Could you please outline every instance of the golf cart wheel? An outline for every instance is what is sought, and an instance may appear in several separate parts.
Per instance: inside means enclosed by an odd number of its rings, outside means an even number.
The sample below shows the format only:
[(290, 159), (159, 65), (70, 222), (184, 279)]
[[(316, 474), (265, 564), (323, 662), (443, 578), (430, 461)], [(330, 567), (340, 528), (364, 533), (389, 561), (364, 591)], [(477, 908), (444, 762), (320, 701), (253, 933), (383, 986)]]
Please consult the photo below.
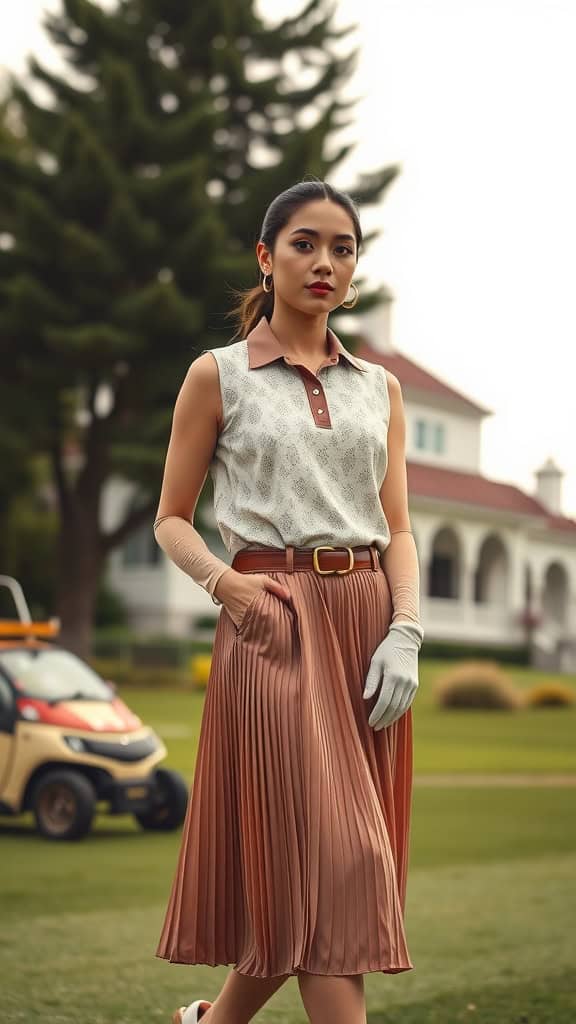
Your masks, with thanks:
[(155, 831), (171, 831), (176, 829), (183, 823), (186, 813), (188, 798), (188, 787), (182, 776), (177, 772), (167, 769), (157, 769), (155, 773), (155, 780), (149, 809), (144, 812), (135, 812), (135, 818), (143, 829)]
[(35, 786), (32, 797), (32, 807), (35, 817), (37, 830), (44, 837), (55, 840), (69, 840), (81, 838), (90, 830), (95, 809), (96, 799), (94, 788), (88, 779), (78, 772), (63, 770), (54, 770), (43, 775)]

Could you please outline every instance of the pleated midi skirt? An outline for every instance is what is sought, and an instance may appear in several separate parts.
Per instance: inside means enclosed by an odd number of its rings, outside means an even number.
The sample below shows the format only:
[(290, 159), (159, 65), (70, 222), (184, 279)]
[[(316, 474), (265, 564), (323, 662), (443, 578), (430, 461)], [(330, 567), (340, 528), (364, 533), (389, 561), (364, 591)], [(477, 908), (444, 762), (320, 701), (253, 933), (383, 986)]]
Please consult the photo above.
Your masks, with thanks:
[(261, 978), (304, 972), (326, 975), (400, 972), (411, 969), (403, 922), (406, 885), (412, 775), (412, 719), (410, 710), (390, 726), (375, 732), (367, 723), (378, 694), (365, 701), (362, 695), (372, 653), (387, 633), (393, 611), (387, 577), (381, 567), (324, 577), (311, 570), (265, 572), (289, 588), (292, 604), (264, 589), (248, 604), (238, 628), (222, 606), (216, 630), (193, 781), (178, 859), (156, 956), (179, 964), (233, 965), (240, 974)]

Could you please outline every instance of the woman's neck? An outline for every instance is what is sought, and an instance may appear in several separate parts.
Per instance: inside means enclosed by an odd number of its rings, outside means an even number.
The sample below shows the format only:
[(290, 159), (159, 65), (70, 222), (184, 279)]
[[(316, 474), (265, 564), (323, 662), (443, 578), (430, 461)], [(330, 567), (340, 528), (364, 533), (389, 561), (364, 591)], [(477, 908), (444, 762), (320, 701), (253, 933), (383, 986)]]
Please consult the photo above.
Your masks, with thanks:
[(292, 358), (305, 360), (321, 362), (328, 352), (327, 333), (328, 314), (321, 314), (314, 316), (283, 307), (276, 302), (270, 322), (270, 327), (281, 345), (284, 352)]

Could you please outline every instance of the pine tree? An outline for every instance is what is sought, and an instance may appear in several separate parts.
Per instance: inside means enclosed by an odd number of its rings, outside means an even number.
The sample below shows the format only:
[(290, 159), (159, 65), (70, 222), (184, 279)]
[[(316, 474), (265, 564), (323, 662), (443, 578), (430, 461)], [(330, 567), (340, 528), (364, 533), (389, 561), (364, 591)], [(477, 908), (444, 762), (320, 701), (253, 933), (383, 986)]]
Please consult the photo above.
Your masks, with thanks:
[[(49, 455), (60, 511), (58, 612), (63, 622), (62, 640), (81, 653), (89, 651), (95, 593), (108, 553), (144, 523), (150, 523), (156, 505), (174, 398), (188, 365), (202, 348), (223, 343), (231, 334), (222, 314), (230, 305), (230, 290), (256, 282), (254, 244), (265, 206), (279, 191), (308, 174), (328, 178), (352, 147), (336, 143), (352, 104), (339, 98), (357, 57), (334, 52), (349, 30), (335, 30), (333, 8), (324, 0), (310, 0), (299, 14), (270, 29), (255, 13), (253, 0), (216, 0), (203, 4), (184, 4), (179, 0), (119, 0), (114, 10), (103, 10), (90, 0), (63, 0), (59, 14), (46, 18), (46, 30), (66, 61), (66, 71), (57, 75), (31, 60), (32, 81), (42, 84), (52, 99), (42, 104), (22, 81), (13, 83), (12, 102), (26, 130), (26, 147), (17, 152), (0, 141), (0, 237), (10, 241), (0, 248), (0, 354), (17, 408), (29, 410), (28, 431), (35, 449)], [(119, 474), (136, 484), (141, 500), (113, 530), (104, 530), (100, 514), (102, 491), (111, 476)], [(399, 169), (390, 166), (349, 188), (359, 204), (378, 202)], [(363, 300), (372, 305), (383, 297), (383, 290)]]

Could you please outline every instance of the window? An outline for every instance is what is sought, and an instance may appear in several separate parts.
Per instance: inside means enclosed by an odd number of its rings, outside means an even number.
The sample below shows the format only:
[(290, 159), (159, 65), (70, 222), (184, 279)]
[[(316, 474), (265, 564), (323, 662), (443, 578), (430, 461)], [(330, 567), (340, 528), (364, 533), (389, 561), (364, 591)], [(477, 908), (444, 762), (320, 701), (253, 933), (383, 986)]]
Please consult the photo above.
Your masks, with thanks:
[(445, 448), (445, 436), (444, 425), (439, 422), (435, 424), (435, 450), (438, 454), (444, 452)]
[(432, 422), (422, 419), (417, 419), (414, 424), (415, 432), (415, 446), (417, 449), (433, 451), (437, 453), (443, 453), (445, 450), (445, 431), (444, 424), (438, 421)]
[(415, 447), (422, 449), (426, 448), (426, 422), (423, 420), (416, 420), (415, 425)]
[[(27, 650), (19, 648), (3, 650), (0, 654), (0, 664), (15, 680), (15, 685), (23, 696), (46, 700), (67, 700), (75, 698), (92, 701), (97, 700), (109, 702), (113, 696), (113, 690), (91, 668), (75, 655), (63, 649), (43, 649)], [(0, 676), (0, 707), (2, 702), (2, 686), (6, 686)]]

